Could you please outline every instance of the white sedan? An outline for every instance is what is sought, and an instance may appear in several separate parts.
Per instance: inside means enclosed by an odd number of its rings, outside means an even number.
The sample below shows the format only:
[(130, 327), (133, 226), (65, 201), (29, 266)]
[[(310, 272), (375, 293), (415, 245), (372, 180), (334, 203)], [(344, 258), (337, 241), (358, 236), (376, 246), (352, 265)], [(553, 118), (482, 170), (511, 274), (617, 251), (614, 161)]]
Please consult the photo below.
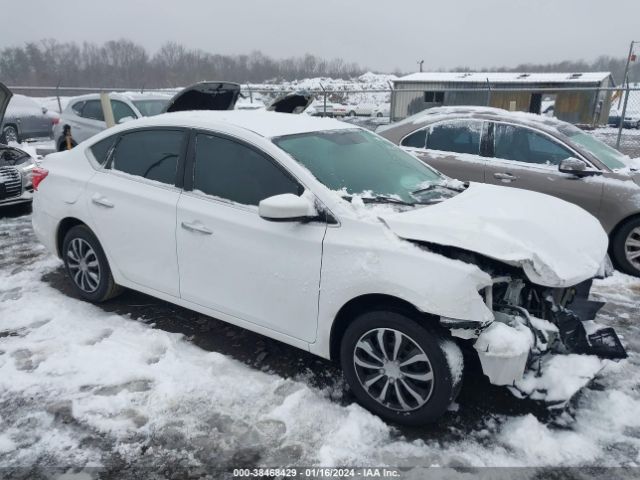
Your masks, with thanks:
[[(606, 256), (607, 238), (598, 221), (580, 208), (548, 196), (509, 188), (451, 181), (374, 133), (333, 120), (261, 111), (203, 111), (170, 113), (133, 121), (104, 131), (70, 151), (49, 155), (34, 173), (34, 231), (45, 246), (61, 258), (78, 296), (97, 303), (116, 296), (124, 286), (235, 324), (340, 363), (353, 394), (362, 405), (386, 419), (404, 424), (422, 424), (439, 418), (458, 395), (463, 376), (462, 346), (468, 347), (492, 383), (516, 389), (519, 396), (556, 390), (542, 387), (539, 372), (563, 352), (596, 353), (611, 357), (625, 356), (616, 334), (590, 326), (589, 333), (569, 310), (577, 296), (585, 306), (584, 288), (572, 288), (596, 276)], [(577, 368), (578, 380), (567, 384), (579, 388), (597, 368)]]

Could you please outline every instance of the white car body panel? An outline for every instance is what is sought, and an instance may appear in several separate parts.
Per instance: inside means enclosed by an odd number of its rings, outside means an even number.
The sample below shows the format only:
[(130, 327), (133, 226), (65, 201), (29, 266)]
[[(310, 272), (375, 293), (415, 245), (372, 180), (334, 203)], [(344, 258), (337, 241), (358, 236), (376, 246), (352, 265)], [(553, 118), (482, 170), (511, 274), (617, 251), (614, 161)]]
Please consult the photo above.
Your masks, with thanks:
[(432, 206), (398, 214), (384, 215), (383, 219), (396, 234), (403, 238), (456, 247), (475, 252), (511, 265), (522, 267), (530, 280), (537, 284), (553, 287), (571, 286), (596, 275), (605, 258), (608, 244), (607, 236), (596, 218), (577, 206), (550, 196), (529, 191), (482, 184), (472, 183), (467, 190), (453, 198)]

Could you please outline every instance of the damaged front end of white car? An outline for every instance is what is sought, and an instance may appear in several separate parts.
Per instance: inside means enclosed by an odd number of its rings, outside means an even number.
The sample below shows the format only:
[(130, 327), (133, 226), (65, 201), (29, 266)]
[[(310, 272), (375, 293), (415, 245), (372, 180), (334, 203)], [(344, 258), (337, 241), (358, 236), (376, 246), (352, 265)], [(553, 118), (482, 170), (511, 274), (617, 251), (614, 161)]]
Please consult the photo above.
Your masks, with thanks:
[(588, 280), (571, 287), (558, 288), (536, 285), (528, 279), (521, 269), (504, 265), (476, 254), (440, 246), (429, 245), (428, 248), (450, 257), (476, 264), (492, 276), (492, 283), (480, 292), (494, 316), (494, 321), (481, 324), (442, 317), (441, 322), (453, 335), (471, 345), (477, 354), (483, 371), (492, 384), (506, 386), (517, 397), (543, 401), (552, 406), (562, 406), (593, 379), (603, 368), (606, 360), (626, 359), (627, 353), (613, 328), (595, 323), (594, 318), (604, 303), (588, 300), (592, 280)]

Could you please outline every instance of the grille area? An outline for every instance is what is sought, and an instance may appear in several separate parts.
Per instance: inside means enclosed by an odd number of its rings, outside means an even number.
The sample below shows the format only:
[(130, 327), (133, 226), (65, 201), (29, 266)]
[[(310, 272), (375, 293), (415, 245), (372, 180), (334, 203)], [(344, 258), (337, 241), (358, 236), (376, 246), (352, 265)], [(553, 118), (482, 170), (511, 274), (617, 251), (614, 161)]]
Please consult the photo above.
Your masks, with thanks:
[(21, 175), (18, 169), (11, 167), (0, 167), (0, 200), (3, 200), (18, 197), (22, 194), (22, 180)]

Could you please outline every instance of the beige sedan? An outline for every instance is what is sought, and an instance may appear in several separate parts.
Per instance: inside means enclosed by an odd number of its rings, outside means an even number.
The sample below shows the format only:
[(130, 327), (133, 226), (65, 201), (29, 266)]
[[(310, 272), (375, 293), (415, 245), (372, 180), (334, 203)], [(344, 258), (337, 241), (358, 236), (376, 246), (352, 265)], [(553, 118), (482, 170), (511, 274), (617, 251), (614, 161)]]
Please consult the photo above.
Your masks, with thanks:
[(628, 158), (575, 126), (548, 117), (483, 107), (444, 107), (429, 109), (395, 124), (379, 129), (377, 133), (412, 152), (429, 165), (453, 178), (531, 190), (555, 196), (579, 205), (599, 219), (610, 238), (610, 255), (616, 267), (629, 274), (640, 276), (640, 172), (628, 167)]

